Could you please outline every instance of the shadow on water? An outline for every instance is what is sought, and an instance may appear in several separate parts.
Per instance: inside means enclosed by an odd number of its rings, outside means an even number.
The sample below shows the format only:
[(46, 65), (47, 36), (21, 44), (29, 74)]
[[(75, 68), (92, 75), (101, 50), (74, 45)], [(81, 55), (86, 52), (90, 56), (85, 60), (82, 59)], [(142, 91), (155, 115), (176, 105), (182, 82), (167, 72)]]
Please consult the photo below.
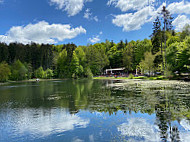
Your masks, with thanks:
[[(96, 123), (102, 122), (102, 126), (98, 127), (105, 127), (108, 122), (104, 121), (104, 117), (109, 117), (109, 124), (112, 123), (111, 119), (118, 121), (116, 130), (108, 130), (112, 132), (117, 131), (119, 137), (113, 139), (113, 141), (118, 141), (123, 140), (130, 141), (184, 141), (190, 137), (185, 138), (190, 130), (190, 83), (171, 81), (132, 81), (110, 80), (66, 80), (64, 81), (30, 82), (13, 84), (6, 86), (0, 86), (0, 121), (5, 129), (5, 130), (0, 129), (4, 134), (9, 135), (7, 131), (12, 128), (8, 128), (9, 123), (15, 123), (21, 128), (21, 123), (24, 131), (27, 131), (23, 133), (33, 134), (36, 132), (41, 133), (43, 138), (49, 135), (60, 134), (64, 134), (68, 136), (63, 138), (67, 140), (68, 137), (73, 138), (72, 141), (80, 140), (79, 137), (75, 137), (76, 133), (81, 136), (81, 132), (69, 133), (67, 132), (76, 128), (86, 128), (86, 130), (90, 129), (91, 123), (98, 124)], [(99, 131), (99, 138), (95, 139), (103, 142), (107, 136), (100, 135), (101, 131)], [(32, 141), (44, 141), (35, 135), (35, 137), (29, 139)], [(84, 141), (94, 140), (94, 136), (90, 135), (88, 139), (83, 137)], [(94, 120), (97, 115), (104, 116), (97, 122)], [(21, 119), (27, 119), (24, 122), (18, 122), (17, 117)], [(151, 123), (147, 123), (148, 119), (153, 119)], [(155, 135), (155, 139), (151, 140), (151, 135)], [(39, 129), (45, 125), (49, 128)], [(130, 116), (135, 116), (135, 119), (130, 118)], [(121, 118), (120, 124), (117, 117)], [(56, 141), (62, 141), (57, 137)], [(147, 131), (148, 127), (151, 131)], [(12, 137), (11, 141), (16, 137)], [(5, 137), (2, 132), (2, 137)], [(136, 119), (139, 117), (143, 119)], [(125, 117), (125, 121), (122, 120)], [(63, 121), (66, 123), (63, 125)], [(144, 124), (147, 127), (143, 127)]]

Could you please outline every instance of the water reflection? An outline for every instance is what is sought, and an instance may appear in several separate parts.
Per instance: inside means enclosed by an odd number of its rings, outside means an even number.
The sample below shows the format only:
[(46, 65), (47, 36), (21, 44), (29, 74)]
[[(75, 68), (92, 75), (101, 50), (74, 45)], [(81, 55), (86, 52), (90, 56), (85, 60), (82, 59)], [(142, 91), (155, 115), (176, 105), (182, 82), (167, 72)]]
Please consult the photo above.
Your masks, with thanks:
[(146, 141), (151, 142), (160, 141), (160, 136), (158, 132), (158, 127), (155, 125), (148, 123), (145, 119), (141, 118), (130, 118), (132, 119), (128, 119), (127, 123), (124, 123), (119, 126), (118, 127), (118, 131), (120, 131), (122, 135), (129, 137), (129, 140), (132, 141)]
[(16, 109), (12, 110), (9, 110), (9, 112), (4, 111), (0, 116), (1, 120), (1, 124), (2, 124), (0, 129), (2, 133), (4, 130), (9, 130), (9, 133), (13, 133), (10, 136), (11, 139), (18, 139), (20, 140), (17, 134), (21, 135), (22, 136), (28, 133), (32, 135), (31, 139), (34, 138), (38, 138), (45, 137), (51, 134), (62, 133), (66, 131), (70, 131), (75, 129), (78, 128), (86, 128), (90, 122), (90, 120), (88, 119), (84, 119), (77, 115), (71, 114), (65, 109), (52, 109), (48, 110), (40, 109)]
[(63, 139), (67, 141), (145, 141), (190, 141), (190, 83), (171, 81), (132, 81), (110, 80), (104, 80), (100, 81), (96, 80), (63, 80), (65, 81), (34, 82), (13, 84), (6, 86), (0, 86), (0, 140), (17, 141), (63, 141)]

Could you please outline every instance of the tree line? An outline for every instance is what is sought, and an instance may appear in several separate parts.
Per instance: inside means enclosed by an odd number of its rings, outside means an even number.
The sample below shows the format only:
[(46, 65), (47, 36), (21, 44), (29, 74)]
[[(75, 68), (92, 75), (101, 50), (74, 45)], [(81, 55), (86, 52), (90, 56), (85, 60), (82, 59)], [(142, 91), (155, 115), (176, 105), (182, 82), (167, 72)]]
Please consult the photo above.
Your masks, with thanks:
[(153, 24), (153, 32), (149, 39), (133, 41), (121, 41), (117, 43), (107, 40), (105, 42), (84, 46), (77, 46), (72, 43), (60, 45), (40, 44), (33, 43), (24, 45), (20, 43), (9, 43), (11, 44), (0, 43), (0, 81), (15, 80), (21, 80), (35, 78), (81, 78), (85, 77), (90, 78), (94, 76), (102, 74), (106, 68), (114, 68), (125, 67), (126, 72), (135, 72), (136, 68), (141, 74), (148, 73), (150, 75), (156, 72), (160, 72), (168, 76), (172, 76), (175, 73), (190, 73), (190, 25), (186, 25), (181, 32), (175, 32), (172, 28), (172, 18), (169, 12), (164, 6), (159, 16), (156, 18)]

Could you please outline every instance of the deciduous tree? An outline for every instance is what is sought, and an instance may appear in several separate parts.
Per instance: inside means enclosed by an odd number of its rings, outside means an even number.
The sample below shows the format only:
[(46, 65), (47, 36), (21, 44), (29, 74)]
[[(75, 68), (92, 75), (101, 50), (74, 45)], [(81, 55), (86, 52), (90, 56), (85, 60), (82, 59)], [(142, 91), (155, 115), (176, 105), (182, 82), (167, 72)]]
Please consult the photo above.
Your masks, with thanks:
[(8, 64), (6, 62), (2, 62), (1, 64), (0, 62), (0, 82), (4, 82), (8, 80), (9, 76), (11, 75), (11, 71)]

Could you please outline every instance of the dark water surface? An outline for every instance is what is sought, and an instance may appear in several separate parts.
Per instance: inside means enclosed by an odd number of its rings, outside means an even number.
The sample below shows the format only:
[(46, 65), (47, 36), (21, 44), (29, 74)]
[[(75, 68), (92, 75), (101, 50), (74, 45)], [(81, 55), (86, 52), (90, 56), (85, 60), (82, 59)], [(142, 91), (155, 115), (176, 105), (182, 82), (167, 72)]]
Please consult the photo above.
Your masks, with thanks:
[(64, 81), (29, 82), (23, 83), (17, 83), (1, 86), (0, 87), (0, 141), (3, 142), (86, 142), (116, 141), (143, 142), (175, 141), (190, 142), (190, 83), (174, 81), (134, 81), (88, 80), (77, 80), (79, 81), (68, 80)]

